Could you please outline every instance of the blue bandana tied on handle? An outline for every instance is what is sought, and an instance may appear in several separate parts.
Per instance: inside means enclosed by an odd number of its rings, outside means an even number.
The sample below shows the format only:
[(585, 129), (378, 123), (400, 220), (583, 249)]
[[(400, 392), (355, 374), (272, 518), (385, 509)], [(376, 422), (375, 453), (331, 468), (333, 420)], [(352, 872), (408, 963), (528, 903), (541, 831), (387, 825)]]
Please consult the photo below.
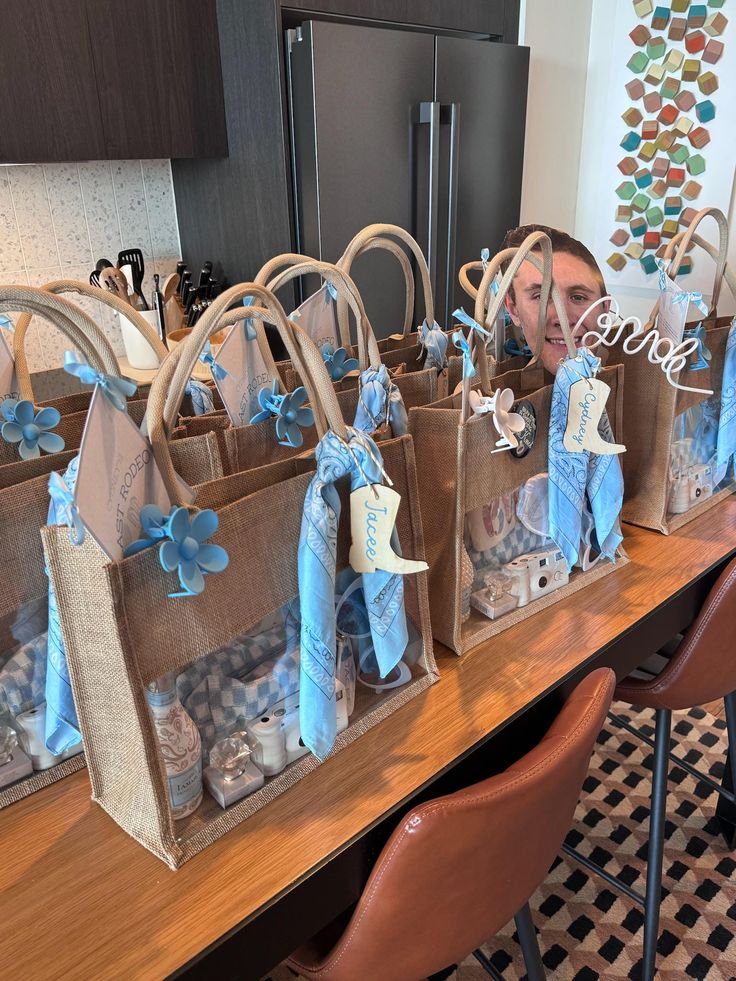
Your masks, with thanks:
[[(549, 521), (550, 535), (562, 551), (570, 571), (578, 559), (586, 491), (595, 523), (595, 530), (601, 553), (611, 560), (622, 540), (618, 519), (623, 499), (623, 477), (618, 454), (600, 455), (588, 451), (572, 452), (565, 450), (563, 443), (568, 414), (570, 387), (582, 378), (593, 378), (600, 367), (600, 360), (588, 348), (582, 348), (575, 359), (566, 358), (560, 365), (555, 380), (551, 404), (548, 446), (549, 498)], [(599, 433), (606, 442), (615, 442), (605, 410), (598, 424)]]
[(385, 365), (381, 364), (378, 368), (369, 368), (361, 373), (359, 383), (360, 394), (354, 424), (356, 429), (369, 434), (374, 432), (387, 421), (390, 425), (393, 436), (405, 435), (408, 430), (408, 419), (403, 399), (397, 385), (392, 381)]
[[(335, 482), (349, 474), (352, 490), (382, 481), (382, 459), (374, 442), (364, 434), (350, 429), (348, 445), (331, 432), (327, 432), (316, 448), (317, 471), (310, 483), (305, 497), (298, 552), (298, 574), (301, 621), (300, 688), (300, 728), (304, 743), (318, 758), (324, 759), (332, 747), (336, 736), (336, 698), (335, 693), (336, 641), (335, 589), (338, 528), (341, 506)], [(385, 678), (402, 658), (408, 642), (402, 575), (378, 570), (361, 576), (376, 661), (380, 675)], [(398, 540), (394, 529), (391, 546), (398, 552)]]

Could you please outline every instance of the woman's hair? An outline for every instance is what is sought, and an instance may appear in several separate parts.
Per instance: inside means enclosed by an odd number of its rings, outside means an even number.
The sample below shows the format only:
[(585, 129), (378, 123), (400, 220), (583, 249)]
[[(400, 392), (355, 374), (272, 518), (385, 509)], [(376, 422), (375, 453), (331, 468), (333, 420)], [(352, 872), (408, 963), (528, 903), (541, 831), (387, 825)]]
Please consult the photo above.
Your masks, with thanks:
[[(550, 238), (553, 252), (563, 252), (577, 257), (587, 265), (600, 285), (601, 296), (605, 296), (607, 291), (602, 273), (593, 255), (583, 243), (561, 230), (538, 224), (527, 224), (508, 231), (501, 244), (499, 251), (509, 248), (518, 248), (531, 233), (542, 232)], [(501, 264), (504, 273), (510, 264), (510, 259)], [(515, 299), (512, 285), (509, 291), (511, 298)], [(540, 252), (541, 248), (537, 245), (532, 251)]]

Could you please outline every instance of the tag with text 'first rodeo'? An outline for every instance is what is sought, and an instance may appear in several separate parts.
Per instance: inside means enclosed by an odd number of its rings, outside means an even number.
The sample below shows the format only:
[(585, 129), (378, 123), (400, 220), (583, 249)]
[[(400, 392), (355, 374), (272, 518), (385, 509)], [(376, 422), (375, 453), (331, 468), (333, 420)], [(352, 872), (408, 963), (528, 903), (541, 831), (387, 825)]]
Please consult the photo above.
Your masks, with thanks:
[(0, 404), (5, 398), (19, 399), (19, 388), (16, 376), (13, 356), (8, 346), (2, 331), (0, 329)]
[(257, 338), (248, 339), (245, 319), (233, 326), (217, 352), (216, 361), (228, 373), (223, 377), (213, 376), (224, 406), (231, 421), (234, 426), (246, 425), (260, 409), (258, 402), (258, 394), (261, 389), (269, 384), (270, 378)]
[(332, 297), (326, 283), (321, 288), (301, 304), (290, 316), (304, 330), (320, 351), (325, 344), (329, 344), (334, 348), (338, 348), (338, 328), (336, 304)]
[(157, 504), (165, 515), (171, 510), (171, 502), (149, 443), (127, 413), (116, 409), (98, 386), (93, 394), (79, 452), (78, 475), (74, 491), (74, 500), (85, 528), (112, 561), (122, 559), (125, 546), (140, 537), (140, 510), (146, 504)]
[(569, 452), (579, 453), (586, 450), (601, 455), (617, 454), (625, 451), (625, 445), (606, 442), (599, 434), (598, 424), (605, 408), (607, 398), (611, 388), (599, 379), (592, 378), (578, 380), (570, 386), (567, 422), (563, 439), (563, 447)]
[(402, 574), (409, 574), (428, 570), (426, 562), (404, 559), (393, 551), (390, 541), (401, 499), (399, 494), (388, 486), (373, 484), (352, 491), (350, 498), (351, 510), (351, 534), (352, 542), (349, 557), (350, 566), (356, 573), (369, 573), (378, 570)]

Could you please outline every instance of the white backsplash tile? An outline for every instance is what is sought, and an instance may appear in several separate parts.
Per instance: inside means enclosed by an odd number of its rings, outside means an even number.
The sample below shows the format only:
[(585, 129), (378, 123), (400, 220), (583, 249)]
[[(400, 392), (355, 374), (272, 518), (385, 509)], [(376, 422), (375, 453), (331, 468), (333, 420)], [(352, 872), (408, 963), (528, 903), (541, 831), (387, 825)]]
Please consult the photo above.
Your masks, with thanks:
[[(41, 286), (60, 277), (87, 282), (97, 260), (104, 257), (114, 263), (121, 248), (141, 248), (145, 258), (144, 294), (150, 304), (154, 271), (163, 278), (175, 269), (180, 253), (173, 187), (169, 160), (148, 161), (97, 161), (49, 165), (0, 166), (0, 283), (17, 283)], [(69, 342), (56, 328), (36, 315), (26, 335), (26, 350), (32, 372), (61, 366)], [(118, 355), (124, 353), (117, 316), (107, 305), (73, 294), (65, 296), (80, 305), (102, 329)]]

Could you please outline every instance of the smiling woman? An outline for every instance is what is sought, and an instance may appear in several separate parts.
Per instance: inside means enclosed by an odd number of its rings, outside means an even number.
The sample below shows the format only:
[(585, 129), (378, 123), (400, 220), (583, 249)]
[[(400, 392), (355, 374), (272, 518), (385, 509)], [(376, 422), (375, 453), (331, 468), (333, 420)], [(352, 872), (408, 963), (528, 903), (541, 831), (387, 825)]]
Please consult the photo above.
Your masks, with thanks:
[[(606, 289), (602, 274), (592, 254), (582, 243), (560, 230), (541, 225), (525, 225), (507, 232), (500, 249), (517, 247), (533, 232), (542, 231), (550, 237), (553, 251), (553, 277), (565, 304), (569, 322), (572, 327), (595, 301), (606, 295)], [(530, 262), (524, 262), (518, 270), (506, 300), (506, 305), (514, 324), (522, 330), (530, 348), (534, 350), (537, 331), (538, 309), (541, 286), (541, 276)], [(554, 304), (550, 300), (546, 323), (545, 342), (542, 349), (542, 360), (546, 369), (555, 374), (561, 358), (565, 356), (565, 343)], [(575, 344), (580, 347), (584, 333), (595, 326), (595, 318), (600, 313), (599, 308), (580, 323), (575, 332)]]

